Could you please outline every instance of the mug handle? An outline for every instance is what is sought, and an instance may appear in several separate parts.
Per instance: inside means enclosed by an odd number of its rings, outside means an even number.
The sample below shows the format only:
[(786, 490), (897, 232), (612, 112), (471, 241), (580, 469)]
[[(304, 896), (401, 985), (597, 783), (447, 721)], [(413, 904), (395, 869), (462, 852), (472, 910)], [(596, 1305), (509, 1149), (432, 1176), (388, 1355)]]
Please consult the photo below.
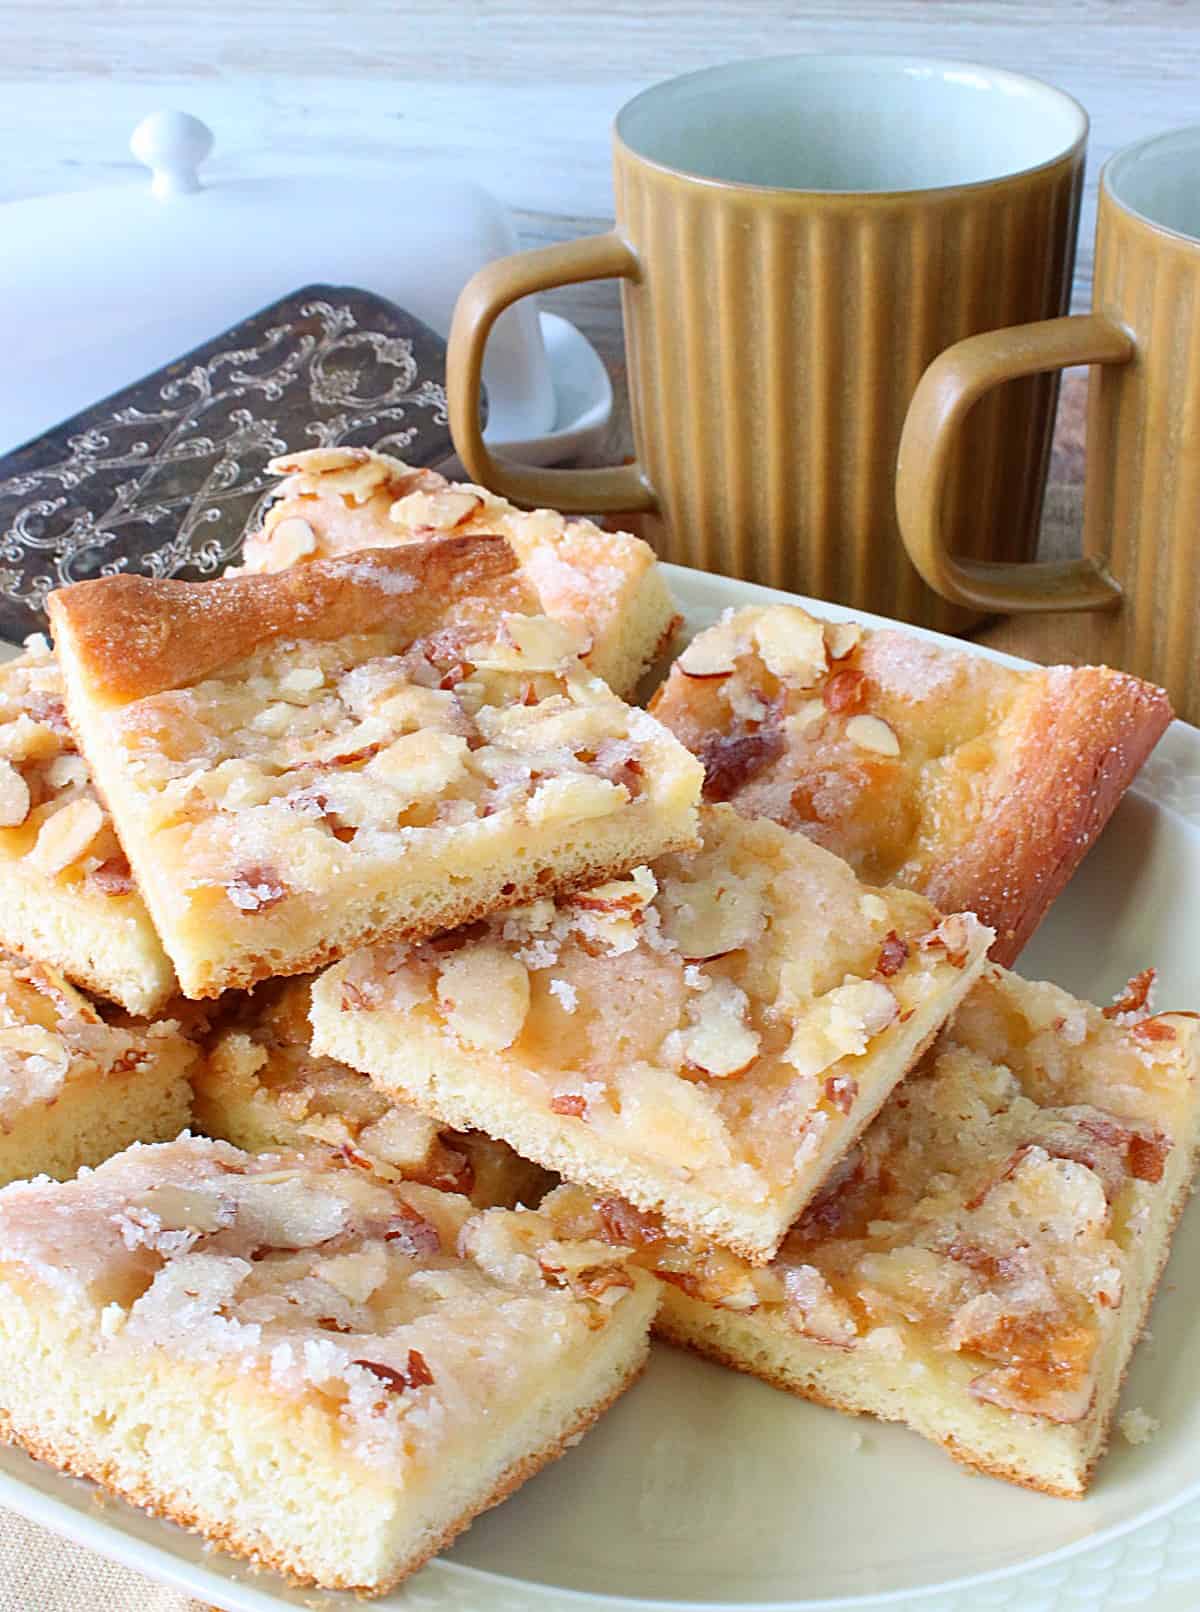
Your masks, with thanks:
[(657, 498), (637, 463), (600, 469), (550, 470), (524, 466), (493, 455), (485, 445), (479, 420), (484, 350), (495, 319), (512, 303), (537, 291), (593, 279), (619, 277), (636, 280), (641, 272), (635, 254), (616, 231), (512, 255), (485, 265), (466, 284), (456, 305), (448, 344), (447, 387), (451, 433), (457, 453), (475, 480), (520, 505), (546, 505), (568, 513), (640, 512), (656, 510)]
[(1003, 382), (1077, 364), (1122, 364), (1134, 355), (1134, 340), (1116, 324), (1095, 313), (1051, 319), (979, 334), (957, 342), (938, 356), (924, 373), (910, 403), (898, 449), (896, 498), (899, 526), (909, 557), (926, 582), (948, 601), (987, 612), (1078, 611), (1114, 608), (1121, 599), (1121, 587), (1100, 562), (1090, 557), (1054, 562), (992, 562), (952, 556), (943, 523), (944, 492), (959, 429), (972, 406), (991, 388)]

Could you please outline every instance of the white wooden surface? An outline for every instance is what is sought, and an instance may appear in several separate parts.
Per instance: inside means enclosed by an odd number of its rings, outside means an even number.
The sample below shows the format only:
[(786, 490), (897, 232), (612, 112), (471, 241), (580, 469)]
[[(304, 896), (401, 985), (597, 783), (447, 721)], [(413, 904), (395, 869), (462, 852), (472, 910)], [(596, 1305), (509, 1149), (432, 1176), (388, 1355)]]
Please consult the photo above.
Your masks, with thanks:
[[(1089, 192), (1105, 155), (1135, 137), (1200, 118), (1200, 4), (1187, 0), (883, 0), (858, 5), (829, 0), (801, 5), (778, 0), (573, 0), (439, 0), (419, 7), (392, 0), (0, 0), (0, 199), (124, 180), (136, 172), (125, 141), (142, 113), (164, 103), (196, 112), (218, 131), (211, 173), (260, 173), (280, 165), (337, 171), (349, 162), (387, 176), (399, 157), (479, 179), (515, 208), (527, 243), (561, 238), (600, 227), (610, 214), (608, 127), (615, 109), (637, 89), (664, 76), (734, 57), (788, 51), (864, 49), (961, 57), (1033, 72), (1075, 93), (1093, 115)], [(612, 357), (619, 346), (614, 290), (606, 287), (556, 297)], [(1091, 261), (1091, 205), (1081, 237), (1077, 302), (1085, 296)], [(403, 194), (384, 191), (380, 204), (403, 207)]]

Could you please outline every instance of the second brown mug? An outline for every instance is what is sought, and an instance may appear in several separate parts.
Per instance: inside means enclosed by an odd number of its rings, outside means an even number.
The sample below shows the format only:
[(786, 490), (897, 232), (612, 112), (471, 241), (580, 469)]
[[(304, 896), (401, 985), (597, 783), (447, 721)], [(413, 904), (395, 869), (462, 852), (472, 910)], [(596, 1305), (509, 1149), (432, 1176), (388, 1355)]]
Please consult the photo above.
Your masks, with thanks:
[[(960, 629), (978, 616), (930, 590), (906, 556), (895, 516), (895, 462), (904, 417), (922, 372), (943, 349), (976, 332), (1065, 313), (1070, 287), (1088, 120), (1072, 98), (1035, 80), (983, 67), (888, 56), (797, 56), (736, 63), (671, 80), (637, 96), (618, 114), (615, 129), (616, 228), (612, 233), (514, 256), (483, 268), (465, 288), (455, 313), (448, 362), (451, 423), (457, 451), (475, 478), (518, 502), (578, 512), (656, 511), (664, 517), (663, 557), (937, 627)], [(599, 470), (539, 471), (495, 458), (483, 444), (479, 421), (480, 378), (487, 335), (500, 312), (522, 295), (610, 275), (621, 278), (636, 464)], [(955, 553), (992, 562), (1027, 560), (1035, 553), (1058, 379), (1036, 374), (988, 397), (962, 426), (942, 477), (944, 530)]]
[[(930, 583), (948, 598), (968, 608), (987, 611), (1105, 610), (1108, 614), (1094, 635), (1094, 654), (1165, 687), (1180, 715), (1200, 723), (1200, 384), (1200, 127), (1139, 141), (1110, 159), (1100, 178), (1092, 313), (978, 335), (939, 356), (920, 383), (903, 433), (897, 487), (902, 530), (912, 557)], [(1071, 364), (1097, 364), (1089, 384), (1082, 558), (1012, 566), (983, 565), (960, 548), (946, 517), (945, 499), (974, 409), (998, 384)]]

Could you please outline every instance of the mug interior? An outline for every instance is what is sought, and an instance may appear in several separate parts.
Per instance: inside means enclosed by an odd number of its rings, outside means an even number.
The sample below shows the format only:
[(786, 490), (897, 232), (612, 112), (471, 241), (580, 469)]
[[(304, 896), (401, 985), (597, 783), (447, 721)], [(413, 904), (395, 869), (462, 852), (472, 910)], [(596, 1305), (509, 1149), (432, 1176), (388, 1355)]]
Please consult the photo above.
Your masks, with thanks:
[(737, 62), (672, 79), (637, 96), (618, 113), (616, 131), (624, 146), (650, 162), (711, 182), (798, 191), (872, 193), (938, 189), (986, 182), (1040, 167), (1069, 152), (1087, 133), (1087, 116), (1071, 97), (1039, 81), (1016, 74), (968, 64), (898, 57), (802, 55)]
[(1103, 174), (1103, 185), (1120, 205), (1156, 226), (1200, 242), (1200, 127), (1193, 127), (1146, 139), (1113, 156)]

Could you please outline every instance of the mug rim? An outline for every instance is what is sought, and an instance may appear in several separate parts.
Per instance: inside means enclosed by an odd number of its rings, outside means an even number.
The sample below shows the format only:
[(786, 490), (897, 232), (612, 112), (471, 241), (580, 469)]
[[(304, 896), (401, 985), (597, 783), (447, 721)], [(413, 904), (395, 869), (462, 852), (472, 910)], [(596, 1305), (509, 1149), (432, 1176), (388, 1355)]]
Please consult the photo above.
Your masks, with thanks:
[[(620, 106), (612, 123), (613, 144), (642, 166), (686, 183), (710, 189), (755, 196), (869, 204), (887, 204), (916, 197), (935, 198), (980, 191), (1041, 174), (1077, 157), (1086, 146), (1090, 130), (1090, 117), (1083, 105), (1071, 93), (1032, 75), (961, 59), (886, 52), (822, 52), (816, 51), (739, 58), (676, 75), (649, 85)], [(1029, 88), (1050, 99), (1063, 103), (1076, 120), (1076, 135), (1065, 145), (1044, 160), (973, 181), (900, 189), (844, 189), (793, 187), (719, 178), (659, 160), (642, 152), (626, 138), (622, 125), (628, 114), (669, 87), (716, 76), (737, 68), (763, 67), (782, 63), (816, 63), (931, 70), (943, 75), (949, 72), (966, 73)]]
[(1193, 136), (1200, 144), (1200, 123), (1185, 125), (1144, 137), (1122, 148), (1107, 159), (1101, 171), (1099, 185), (1102, 195), (1126, 216), (1155, 233), (1187, 247), (1200, 250), (1200, 232), (1189, 233), (1157, 220), (1126, 200), (1115, 187), (1114, 181), (1120, 178), (1120, 167), (1158, 145), (1164, 145), (1186, 136)]

